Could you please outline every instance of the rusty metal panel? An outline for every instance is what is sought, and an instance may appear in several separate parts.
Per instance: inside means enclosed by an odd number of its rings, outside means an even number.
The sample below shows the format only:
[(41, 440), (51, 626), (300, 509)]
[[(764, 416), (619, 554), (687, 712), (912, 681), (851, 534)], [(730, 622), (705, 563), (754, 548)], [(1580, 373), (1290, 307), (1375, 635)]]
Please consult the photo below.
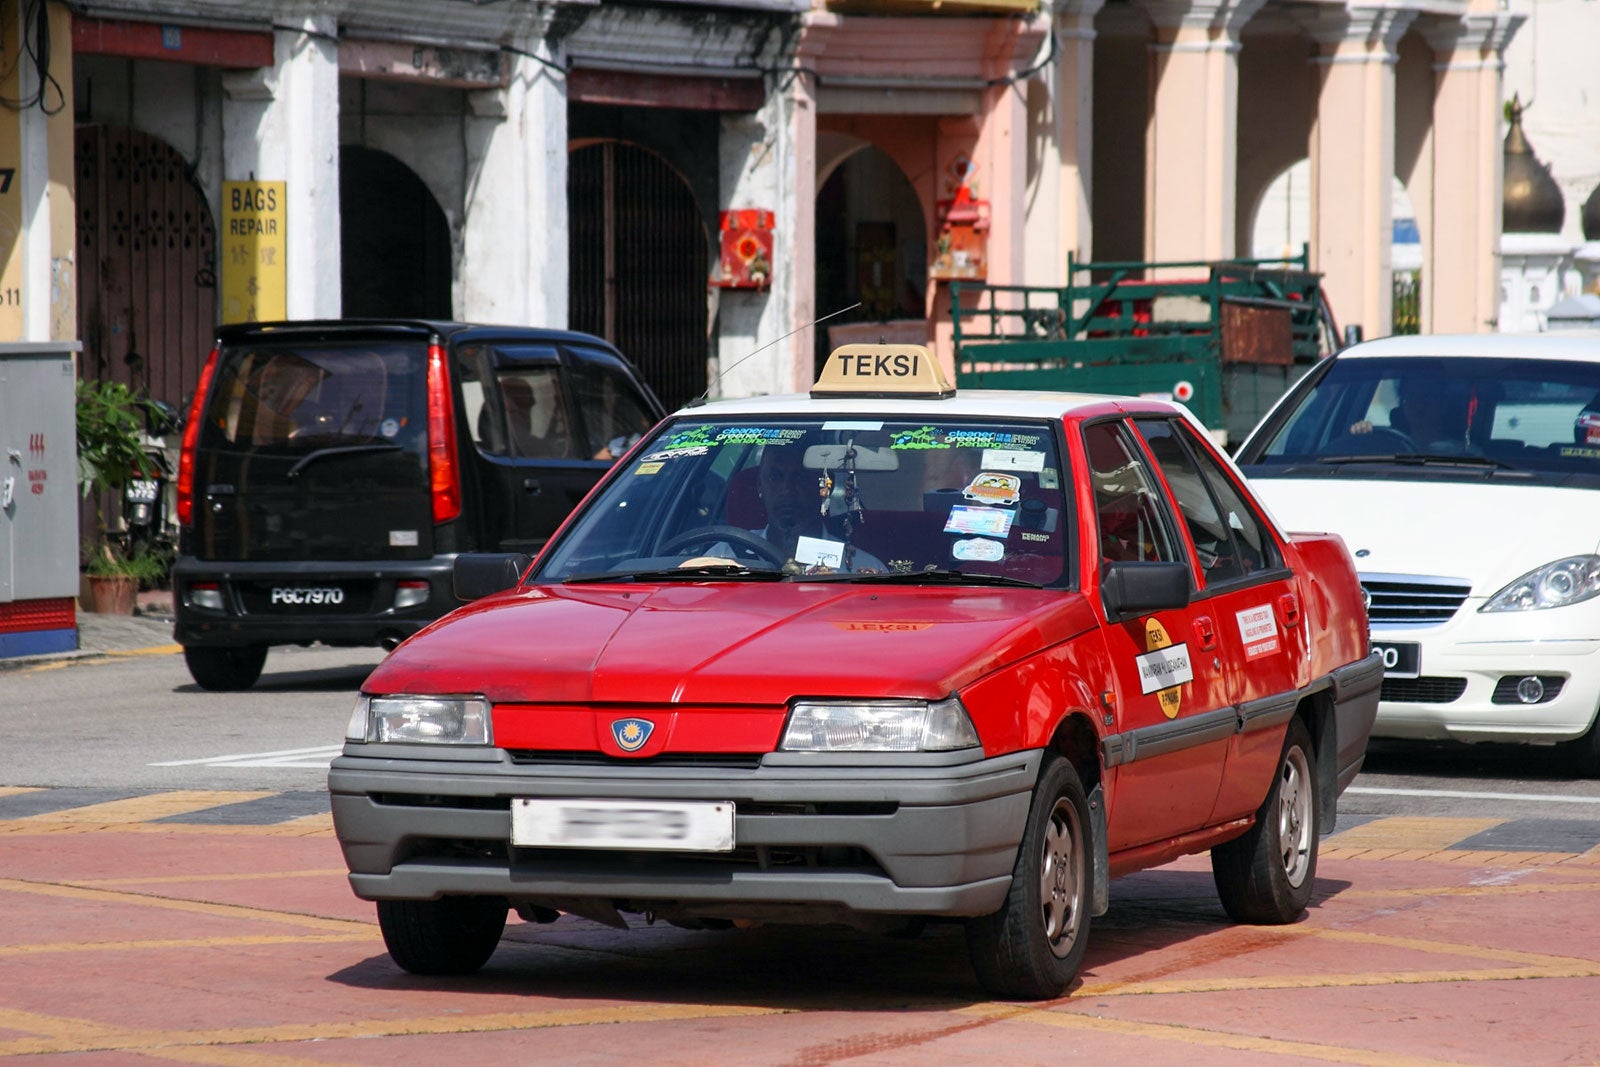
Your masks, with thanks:
[(765, 103), (766, 91), (761, 77), (724, 77), (667, 75), (576, 67), (567, 76), (569, 102), (622, 106), (721, 111), (755, 111)]
[(1224, 299), (1221, 308), (1221, 342), (1223, 362), (1287, 365), (1293, 363), (1292, 314), (1290, 308)]
[(635, 145), (608, 141), (579, 148), (569, 160), (570, 322), (572, 328), (604, 336), (637, 364), (644, 378), (670, 411), (706, 391), (708, 358), (706, 281), (709, 271), (709, 236), (691, 191), (684, 179), (659, 156)]

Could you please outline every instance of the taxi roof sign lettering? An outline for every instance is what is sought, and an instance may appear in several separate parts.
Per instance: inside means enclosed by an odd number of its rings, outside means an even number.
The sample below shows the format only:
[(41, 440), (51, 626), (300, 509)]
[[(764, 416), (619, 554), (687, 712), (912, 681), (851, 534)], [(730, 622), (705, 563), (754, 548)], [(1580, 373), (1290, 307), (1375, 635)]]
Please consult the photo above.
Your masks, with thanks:
[(813, 397), (830, 396), (895, 397), (947, 397), (955, 395), (956, 390), (946, 377), (938, 360), (926, 346), (912, 344), (850, 344), (834, 349), (810, 392)]

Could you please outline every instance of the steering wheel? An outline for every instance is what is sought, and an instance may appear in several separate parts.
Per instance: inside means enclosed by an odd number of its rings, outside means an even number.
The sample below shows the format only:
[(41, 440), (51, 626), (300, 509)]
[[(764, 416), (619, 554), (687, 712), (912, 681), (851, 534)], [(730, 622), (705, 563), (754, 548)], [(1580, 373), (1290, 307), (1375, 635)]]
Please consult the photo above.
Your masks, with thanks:
[(1360, 434), (1346, 433), (1329, 443), (1325, 450), (1331, 454), (1367, 454), (1406, 453), (1418, 451), (1417, 445), (1407, 434), (1396, 429), (1383, 427), (1374, 427), (1367, 432)]
[(757, 558), (780, 570), (787, 561), (777, 548), (764, 538), (740, 527), (723, 524), (713, 524), (686, 531), (669, 539), (659, 547), (660, 553), (668, 555), (688, 550), (695, 546), (709, 547), (719, 542), (725, 542), (733, 547)]

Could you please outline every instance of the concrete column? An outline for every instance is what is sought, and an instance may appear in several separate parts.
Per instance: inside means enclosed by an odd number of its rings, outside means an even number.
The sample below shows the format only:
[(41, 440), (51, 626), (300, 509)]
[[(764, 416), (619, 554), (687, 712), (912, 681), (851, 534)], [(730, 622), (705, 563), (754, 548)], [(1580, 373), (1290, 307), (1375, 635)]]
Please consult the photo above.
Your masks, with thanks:
[[(750, 396), (790, 391), (797, 370), (788, 365), (789, 351), (775, 346), (770, 352), (762, 348), (788, 330), (786, 312), (800, 288), (810, 280), (799, 278), (789, 262), (788, 251), (775, 241), (773, 272), (768, 289), (726, 289), (708, 286), (709, 312), (718, 323), (709, 394), (719, 397)], [(719, 149), (719, 182), (724, 210), (756, 209), (773, 211), (778, 226), (789, 194), (781, 184), (779, 140), (784, 135), (782, 99), (778, 94), (769, 94), (763, 107), (755, 112), (734, 112), (723, 115)]]
[(1504, 49), (1524, 17), (1493, 13), (1446, 21), (1425, 21), (1419, 28), (1435, 55), (1431, 183), (1412, 194), (1425, 244), (1422, 277), (1423, 332), (1481, 332), (1494, 329), (1500, 317), (1501, 274), (1500, 249), (1503, 188), (1503, 144), (1501, 87)]
[(811, 325), (817, 314), (815, 299), (815, 209), (817, 193), (816, 77), (801, 70), (779, 74), (776, 90), (770, 95), (768, 107), (776, 106), (777, 189), (773, 293), (777, 314), (777, 335), (791, 335), (752, 360), (774, 360), (773, 375), (785, 391), (805, 391), (815, 379), (815, 348), (817, 332), (828, 328), (826, 323)]
[(463, 247), (454, 302), (464, 320), (565, 328), (568, 321), (569, 233), (567, 223), (567, 89), (560, 56), (540, 36), (516, 46), (530, 55), (514, 56), (507, 88), (470, 93), (470, 112), (465, 120), (466, 140)]
[(294, 5), (294, 12), (278, 11), (275, 26), (275, 65), (272, 69), (224, 74), (223, 135), (223, 180), (283, 180), (286, 184), (286, 314), (291, 318), (337, 318), (341, 310), (341, 254), (340, 250), (337, 20), (333, 14), (307, 12), (303, 5)]
[[(1066, 285), (1066, 264), (1068, 252), (1080, 260), (1088, 260), (1093, 248), (1092, 194), (1093, 180), (1094, 21), (1105, 0), (1066, 0), (1055, 9), (1053, 30), (1058, 51), (1050, 84), (1054, 139), (1054, 179), (1040, 182), (1039, 211), (1050, 212), (1056, 221), (1057, 242), (1033, 240), (1028, 244), (1027, 285)], [(1028, 220), (1029, 233), (1040, 233), (1031, 211)]]
[(1235, 255), (1237, 119), (1239, 33), (1264, 0), (1137, 0), (1154, 25), (1156, 39), (1150, 46), (1151, 107), (1146, 135), (1145, 256), (1152, 260), (1214, 260)]
[(1310, 242), (1314, 268), (1324, 272), (1324, 285), (1338, 323), (1360, 325), (1368, 338), (1392, 333), (1393, 312), (1392, 225), (1392, 191), (1395, 174), (1394, 67), (1398, 42), (1416, 12), (1387, 8), (1321, 10), (1305, 19), (1305, 27), (1320, 51), (1313, 61), (1318, 85), (1317, 112), (1310, 137), (1311, 209)]

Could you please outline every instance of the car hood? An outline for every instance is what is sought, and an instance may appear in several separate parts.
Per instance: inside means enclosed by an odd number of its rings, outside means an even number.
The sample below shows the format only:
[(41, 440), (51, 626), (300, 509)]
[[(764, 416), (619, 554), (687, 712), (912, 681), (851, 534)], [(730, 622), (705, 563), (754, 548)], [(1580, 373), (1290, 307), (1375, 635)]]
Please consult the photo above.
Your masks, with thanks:
[(372, 673), (363, 688), (370, 693), (481, 693), (497, 702), (782, 704), (796, 696), (942, 698), (1001, 666), (1094, 627), (1092, 611), (1082, 594), (1033, 589), (896, 587), (788, 582), (536, 587), (488, 598), (442, 619), (401, 645)]
[(1342, 535), (1360, 572), (1409, 574), (1470, 579), (1473, 596), (1486, 597), (1537, 566), (1568, 556), (1595, 553), (1600, 532), (1600, 492), (1587, 489), (1509, 484), (1338, 479), (1292, 479), (1256, 477), (1250, 483), (1280, 523), (1288, 530), (1329, 531)]

